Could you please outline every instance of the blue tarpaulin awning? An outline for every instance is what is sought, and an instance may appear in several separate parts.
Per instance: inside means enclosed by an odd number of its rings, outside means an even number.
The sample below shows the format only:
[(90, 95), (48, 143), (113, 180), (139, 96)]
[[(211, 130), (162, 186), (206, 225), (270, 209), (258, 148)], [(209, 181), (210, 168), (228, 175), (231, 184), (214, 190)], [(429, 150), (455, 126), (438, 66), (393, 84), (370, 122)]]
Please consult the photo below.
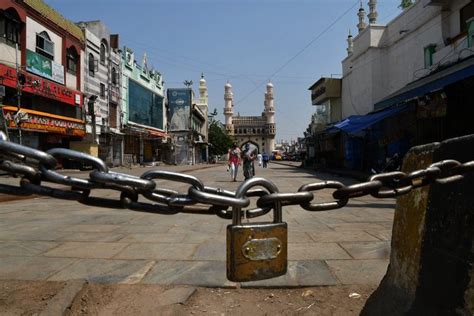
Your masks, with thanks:
[(407, 104), (402, 104), (404, 105), (394, 107), (384, 110), (378, 112), (372, 113), (365, 115), (353, 115), (329, 128), (325, 132), (330, 133), (336, 132), (339, 130), (345, 132), (349, 134), (354, 134), (359, 132), (384, 119), (406, 110), (410, 106)]

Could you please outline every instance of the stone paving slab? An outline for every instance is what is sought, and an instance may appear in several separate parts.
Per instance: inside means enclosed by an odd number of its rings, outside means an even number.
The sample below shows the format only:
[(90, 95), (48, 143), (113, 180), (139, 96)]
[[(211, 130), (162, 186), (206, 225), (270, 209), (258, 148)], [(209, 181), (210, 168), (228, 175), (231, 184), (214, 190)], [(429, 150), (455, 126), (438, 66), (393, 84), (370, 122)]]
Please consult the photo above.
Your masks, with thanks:
[(59, 271), (72, 263), (77, 259), (67, 258), (58, 258), (36, 257), (25, 257), (19, 256), (17, 257), (12, 256), (8, 257), (0, 257), (0, 279), (19, 280), (46, 280), (51, 275)]
[(288, 249), (288, 260), (314, 260), (337, 259), (351, 259), (350, 255), (342, 248), (336, 243), (314, 243), (310, 244), (292, 244)]
[(217, 241), (213, 240), (211, 241), (207, 241), (199, 245), (197, 249), (192, 258), (194, 260), (207, 260), (226, 261), (226, 241)]
[(347, 285), (358, 284), (378, 284), (386, 272), (388, 264), (388, 260), (327, 260), (326, 262), (333, 273), (337, 278), (341, 284)]
[(236, 287), (236, 283), (227, 280), (226, 275), (226, 263), (222, 261), (159, 261), (154, 267), (143, 279), (141, 283), (148, 284), (179, 285), (188, 285), (212, 287)]
[(376, 242), (381, 240), (374, 236), (364, 231), (319, 231), (315, 232), (309, 232), (308, 234), (314, 242), (340, 242), (361, 241), (372, 241)]
[(43, 229), (45, 230), (37, 230), (33, 231), (27, 230), (4, 230), (0, 231), (0, 240), (4, 240), (12, 241), (16, 240), (18, 241), (22, 240), (27, 241), (54, 241), (67, 235), (69, 233), (64, 231), (59, 231), (48, 229), (49, 230)]
[(119, 242), (130, 243), (179, 243), (183, 242), (183, 241), (186, 236), (185, 234), (161, 233), (131, 233), (133, 234), (128, 234), (121, 238)]
[(125, 248), (129, 244), (121, 243), (91, 242), (64, 242), (57, 247), (43, 254), (43, 256), (52, 257), (59, 257), (82, 258), (111, 258)]
[(241, 283), (241, 287), (245, 288), (266, 287), (291, 287), (314, 286), (324, 286), (335, 285), (339, 283), (338, 281), (331, 272), (325, 261), (321, 260), (313, 260), (309, 261), (289, 261), (288, 266), (288, 271), (286, 275), (271, 279), (252, 282)]
[(387, 229), (385, 230), (379, 230), (375, 231), (371, 230), (368, 230), (367, 233), (381, 240), (390, 241), (392, 237), (392, 230)]
[(349, 242), (339, 243), (339, 245), (345, 249), (353, 258), (358, 259), (389, 259), (390, 251), (390, 246), (389, 242), (379, 241), (381, 242)]
[(73, 263), (48, 278), (49, 281), (66, 281), (72, 279), (84, 279), (91, 282), (98, 283), (122, 283), (130, 277), (140, 271), (145, 267), (147, 272), (150, 268), (150, 261), (144, 260), (116, 260), (94, 259), (79, 259)]
[(196, 250), (197, 246), (196, 244), (168, 243), (142, 243), (138, 244), (131, 244), (127, 246), (127, 244), (121, 244), (127, 247), (122, 251), (114, 256), (115, 259), (126, 259), (130, 260), (141, 259), (174, 260), (190, 260)]
[(35, 241), (6, 241), (0, 242), (0, 257), (11, 256), (35, 256), (47, 251), (53, 248), (57, 247), (58, 243), (53, 242)]
[(86, 242), (84, 241), (97, 242), (113, 242), (125, 239), (126, 233), (102, 232), (72, 232), (74, 233), (69, 233), (54, 240), (63, 242), (67, 241)]

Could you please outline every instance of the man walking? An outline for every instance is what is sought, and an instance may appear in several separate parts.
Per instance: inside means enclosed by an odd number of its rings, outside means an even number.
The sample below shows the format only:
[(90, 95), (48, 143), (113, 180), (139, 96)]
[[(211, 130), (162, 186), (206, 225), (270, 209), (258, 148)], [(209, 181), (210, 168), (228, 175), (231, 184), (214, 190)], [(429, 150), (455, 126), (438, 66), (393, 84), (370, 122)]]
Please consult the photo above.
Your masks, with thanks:
[(263, 164), (263, 168), (267, 168), (268, 160), (269, 162), (269, 157), (267, 153), (265, 152), (263, 152), (262, 157)]
[(245, 145), (245, 149), (242, 154), (243, 166), (243, 172), (245, 180), (251, 178), (255, 175), (254, 162), (255, 158), (256, 160), (256, 154), (255, 150), (251, 150), (249, 142)]

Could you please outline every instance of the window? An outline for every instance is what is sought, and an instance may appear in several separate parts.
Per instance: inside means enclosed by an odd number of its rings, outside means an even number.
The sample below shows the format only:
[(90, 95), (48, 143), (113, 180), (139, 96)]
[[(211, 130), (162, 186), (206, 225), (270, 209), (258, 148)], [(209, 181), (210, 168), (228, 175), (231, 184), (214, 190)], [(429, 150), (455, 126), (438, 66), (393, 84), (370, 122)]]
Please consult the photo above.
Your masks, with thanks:
[(111, 81), (113, 85), (117, 85), (118, 84), (117, 79), (117, 72), (115, 68), (116, 67), (112, 67), (111, 74)]
[(94, 57), (90, 52), (88, 59), (88, 65), (89, 75), (93, 77), (95, 76), (95, 61)]
[(41, 55), (52, 60), (54, 59), (54, 44), (51, 40), (47, 32), (43, 31), (44, 32), (38, 33), (36, 35), (36, 52)]
[(433, 64), (433, 54), (435, 53), (436, 49), (436, 45), (430, 45), (424, 48), (424, 60), (425, 68), (430, 68)]
[(474, 17), (474, 2), (471, 1), (471, 2), (464, 7), (460, 10), (460, 26), (461, 32), (465, 32), (468, 31), (469, 24), (468, 20)]
[(106, 57), (107, 49), (105, 43), (102, 42), (100, 48), (100, 63), (103, 65), (107, 64), (106, 63)]
[(66, 56), (66, 67), (68, 72), (72, 74), (76, 75), (77, 67), (78, 55), (75, 48), (73, 47), (71, 47), (67, 49)]
[(105, 84), (101, 83), (100, 86), (100, 96), (101, 98), (105, 98)]
[(474, 17), (472, 18), (471, 18), (467, 21), (468, 27), (468, 38), (467, 36), (468, 43), (468, 47), (473, 47), (474, 41)]
[(17, 13), (15, 10), (10, 8), (0, 13), (0, 37), (4, 38), (8, 42), (13, 43), (19, 43), (20, 31), (21, 27), (21, 23)]

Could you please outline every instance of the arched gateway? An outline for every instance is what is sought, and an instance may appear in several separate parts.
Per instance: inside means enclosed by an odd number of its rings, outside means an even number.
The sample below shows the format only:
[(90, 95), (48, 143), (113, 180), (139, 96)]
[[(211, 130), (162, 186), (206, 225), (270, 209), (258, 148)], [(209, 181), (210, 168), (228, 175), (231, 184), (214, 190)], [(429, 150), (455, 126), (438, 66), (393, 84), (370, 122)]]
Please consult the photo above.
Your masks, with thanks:
[(256, 147), (259, 153), (265, 152), (270, 154), (274, 150), (275, 144), (275, 136), (276, 128), (274, 118), (275, 113), (273, 100), (273, 84), (269, 82), (266, 87), (266, 90), (264, 104), (264, 110), (261, 116), (240, 116), (240, 114), (234, 116), (232, 87), (229, 82), (225, 86), (225, 93), (224, 97), (225, 101), (225, 105), (224, 109), (226, 133), (234, 139), (239, 144), (241, 148), (247, 143), (249, 143)]

